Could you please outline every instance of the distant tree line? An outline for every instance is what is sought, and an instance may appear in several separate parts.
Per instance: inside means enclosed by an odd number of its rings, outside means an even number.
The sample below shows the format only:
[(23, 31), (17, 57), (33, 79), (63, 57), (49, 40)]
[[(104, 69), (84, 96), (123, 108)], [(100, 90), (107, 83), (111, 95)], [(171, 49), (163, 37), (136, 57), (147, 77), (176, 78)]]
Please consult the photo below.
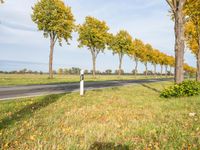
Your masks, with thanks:
[[(62, 75), (78, 75), (80, 74), (80, 70), (82, 69), (73, 67), (69, 69), (65, 68), (59, 68), (57, 72), (55, 70), (54, 72), (55, 74)], [(103, 71), (96, 70), (95, 74), (98, 75), (117, 75), (119, 74), (119, 70), (114, 70), (114, 71), (110, 69), (105, 69), (107, 70)], [(130, 72), (125, 72), (125, 71), (121, 69), (121, 74), (124, 75), (131, 75), (135, 74), (135, 70), (134, 70)], [(84, 70), (84, 73), (88, 75), (93, 75), (93, 72), (95, 71), (91, 70), (86, 70), (88, 69)], [(150, 70), (148, 70), (148, 75), (154, 75), (154, 72)], [(138, 75), (146, 75), (146, 71), (142, 72), (144, 73), (138, 73)], [(172, 73), (168, 71), (167, 73), (168, 76), (172, 76), (173, 75)], [(156, 72), (156, 75), (166, 75), (166, 74), (162, 74), (158, 72)]]
[(7, 71), (0, 71), (0, 73), (9, 74), (48, 74), (42, 71), (34, 71), (26, 69), (21, 69), (23, 70), (19, 70)]
[[(60, 68), (56, 71), (57, 70), (53, 70), (53, 73), (59, 75), (79, 75), (81, 69), (79, 68), (73, 67), (69, 69), (65, 68)], [(13, 71), (0, 71), (0, 73), (5, 74), (30, 74), (39, 75), (48, 74), (48, 72), (38, 71), (34, 71), (27, 69), (21, 69), (23, 70)], [(119, 74), (119, 70), (114, 70), (108, 69), (104, 71), (100, 71), (98, 70), (94, 73), (97, 75), (117, 75)], [(185, 72), (185, 76), (188, 77), (195, 77), (195, 72), (194, 70), (192, 71)], [(124, 72), (124, 70), (121, 70), (121, 74), (124, 75), (133, 75), (135, 74), (135, 70), (132, 70), (132, 72)], [(168, 70), (167, 74), (161, 74), (160, 72), (156, 72), (156, 75), (161, 76), (168, 75), (166, 76), (171, 76), (175, 75), (173, 74), (169, 71)], [(93, 75), (93, 70), (84, 70), (84, 73), (87, 75)], [(148, 70), (148, 75), (155, 75), (152, 70)], [(142, 72), (144, 73), (137, 73), (137, 75), (144, 76), (146, 75), (146, 71)], [(186, 65), (185, 66), (185, 69), (188, 69), (191, 68)]]
[[(71, 67), (73, 68), (60, 68), (56, 71), (57, 70), (53, 70), (53, 73), (59, 75), (79, 75), (81, 69), (76, 67)], [(5, 71), (0, 71), (0, 73), (7, 74), (37, 74), (39, 75), (48, 74), (48, 72), (40, 71), (35, 71), (28, 69), (21, 69), (23, 70)], [(107, 70), (103, 71), (96, 70), (95, 74), (98, 75), (117, 75), (119, 74), (119, 70), (105, 69)], [(190, 71), (186, 71), (185, 74), (185, 76), (190, 77), (195, 77), (195, 70), (190, 70), (192, 68), (186, 64), (185, 63), (184, 68), (185, 70), (189, 70)], [(121, 74), (124, 75), (135, 75), (136, 70), (132, 70), (131, 72), (125, 72), (122, 68), (121, 70)], [(173, 74), (169, 71), (166, 73), (161, 74), (161, 72), (156, 72), (156, 75), (159, 76), (171, 76), (175, 75)], [(148, 69), (147, 74), (145, 70), (143, 73), (137, 73), (137, 75), (143, 75), (145, 76), (146, 74), (151, 75), (155, 75), (155, 72), (151, 71), (153, 70), (149, 70)], [(87, 70), (87, 69), (83, 72), (87, 75), (93, 75), (93, 70)]]

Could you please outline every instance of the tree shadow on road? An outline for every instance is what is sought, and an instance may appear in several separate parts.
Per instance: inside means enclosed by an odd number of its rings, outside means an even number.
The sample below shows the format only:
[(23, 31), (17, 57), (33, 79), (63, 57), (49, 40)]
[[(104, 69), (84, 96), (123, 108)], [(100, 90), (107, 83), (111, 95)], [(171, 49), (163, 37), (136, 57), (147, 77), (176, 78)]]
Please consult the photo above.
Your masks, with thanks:
[(110, 143), (102, 142), (95, 142), (90, 146), (89, 150), (129, 150), (129, 147), (127, 145), (117, 144), (109, 142)]
[(22, 120), (23, 118), (30, 117), (34, 114), (33, 113), (51, 104), (55, 102), (61, 97), (66, 94), (60, 94), (56, 95), (49, 95), (42, 98), (38, 101), (29, 105), (28, 105), (24, 107), (20, 110), (14, 113), (9, 116), (6, 117), (1, 120), (0, 121), (0, 130), (3, 129), (7, 128), (8, 126), (12, 125), (18, 121)]
[(161, 93), (161, 91), (146, 84), (141, 84), (143, 83), (139, 84), (142, 85), (142, 86), (151, 90), (158, 93)]

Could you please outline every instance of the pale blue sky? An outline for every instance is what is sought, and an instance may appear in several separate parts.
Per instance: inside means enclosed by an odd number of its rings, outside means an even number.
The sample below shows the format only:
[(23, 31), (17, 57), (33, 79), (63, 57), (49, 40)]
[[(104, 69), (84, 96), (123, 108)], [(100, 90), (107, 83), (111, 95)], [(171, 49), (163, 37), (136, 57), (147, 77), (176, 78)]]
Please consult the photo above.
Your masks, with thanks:
[[(85, 17), (89, 15), (97, 18), (106, 21), (110, 28), (110, 32), (115, 33), (121, 29), (129, 31), (133, 38), (141, 38), (144, 42), (152, 44), (152, 46), (170, 55), (174, 55), (174, 40), (173, 23), (170, 19), (168, 12), (169, 7), (164, 0), (65, 0), (66, 4), (72, 7), (72, 11), (78, 24), (83, 22)], [(42, 32), (37, 31), (37, 27), (31, 20), (30, 16), (32, 12), (31, 8), (37, 0), (6, 0), (6, 3), (0, 6), (0, 60), (13, 60), (34, 62), (41, 63), (48, 63), (49, 49), (49, 39), (44, 39)], [(55, 48), (54, 59), (54, 64), (61, 64), (68, 68), (73, 66), (88, 69), (92, 69), (91, 56), (87, 48), (83, 48), (79, 49), (76, 42), (77, 34), (73, 32), (73, 40), (70, 41), (71, 45), (64, 43), (61, 48), (57, 44)], [(104, 54), (100, 54), (97, 59), (97, 69), (100, 70), (110, 69), (115, 70), (118, 66), (118, 59), (117, 55), (113, 56), (111, 52), (106, 50)], [(130, 58), (126, 57), (124, 59), (123, 66), (124, 70), (128, 72), (134, 69), (134, 63)], [(188, 51), (185, 56), (186, 62), (195, 67), (195, 58)], [(141, 63), (138, 70), (143, 71), (144, 67)]]

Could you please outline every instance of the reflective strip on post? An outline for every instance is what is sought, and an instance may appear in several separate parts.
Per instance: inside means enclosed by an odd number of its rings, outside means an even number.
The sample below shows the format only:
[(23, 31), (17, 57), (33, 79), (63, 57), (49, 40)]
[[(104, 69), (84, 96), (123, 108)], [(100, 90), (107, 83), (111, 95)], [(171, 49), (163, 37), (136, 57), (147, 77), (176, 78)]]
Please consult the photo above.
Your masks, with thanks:
[(84, 70), (81, 70), (80, 75), (80, 95), (83, 96), (84, 94)]

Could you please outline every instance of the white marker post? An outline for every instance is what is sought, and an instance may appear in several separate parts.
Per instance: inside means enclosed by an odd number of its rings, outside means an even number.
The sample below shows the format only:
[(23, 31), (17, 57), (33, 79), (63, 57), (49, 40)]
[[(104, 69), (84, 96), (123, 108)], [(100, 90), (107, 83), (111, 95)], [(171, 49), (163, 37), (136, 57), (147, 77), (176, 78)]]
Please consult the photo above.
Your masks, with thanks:
[(80, 95), (83, 96), (84, 94), (84, 70), (81, 70), (80, 75)]

